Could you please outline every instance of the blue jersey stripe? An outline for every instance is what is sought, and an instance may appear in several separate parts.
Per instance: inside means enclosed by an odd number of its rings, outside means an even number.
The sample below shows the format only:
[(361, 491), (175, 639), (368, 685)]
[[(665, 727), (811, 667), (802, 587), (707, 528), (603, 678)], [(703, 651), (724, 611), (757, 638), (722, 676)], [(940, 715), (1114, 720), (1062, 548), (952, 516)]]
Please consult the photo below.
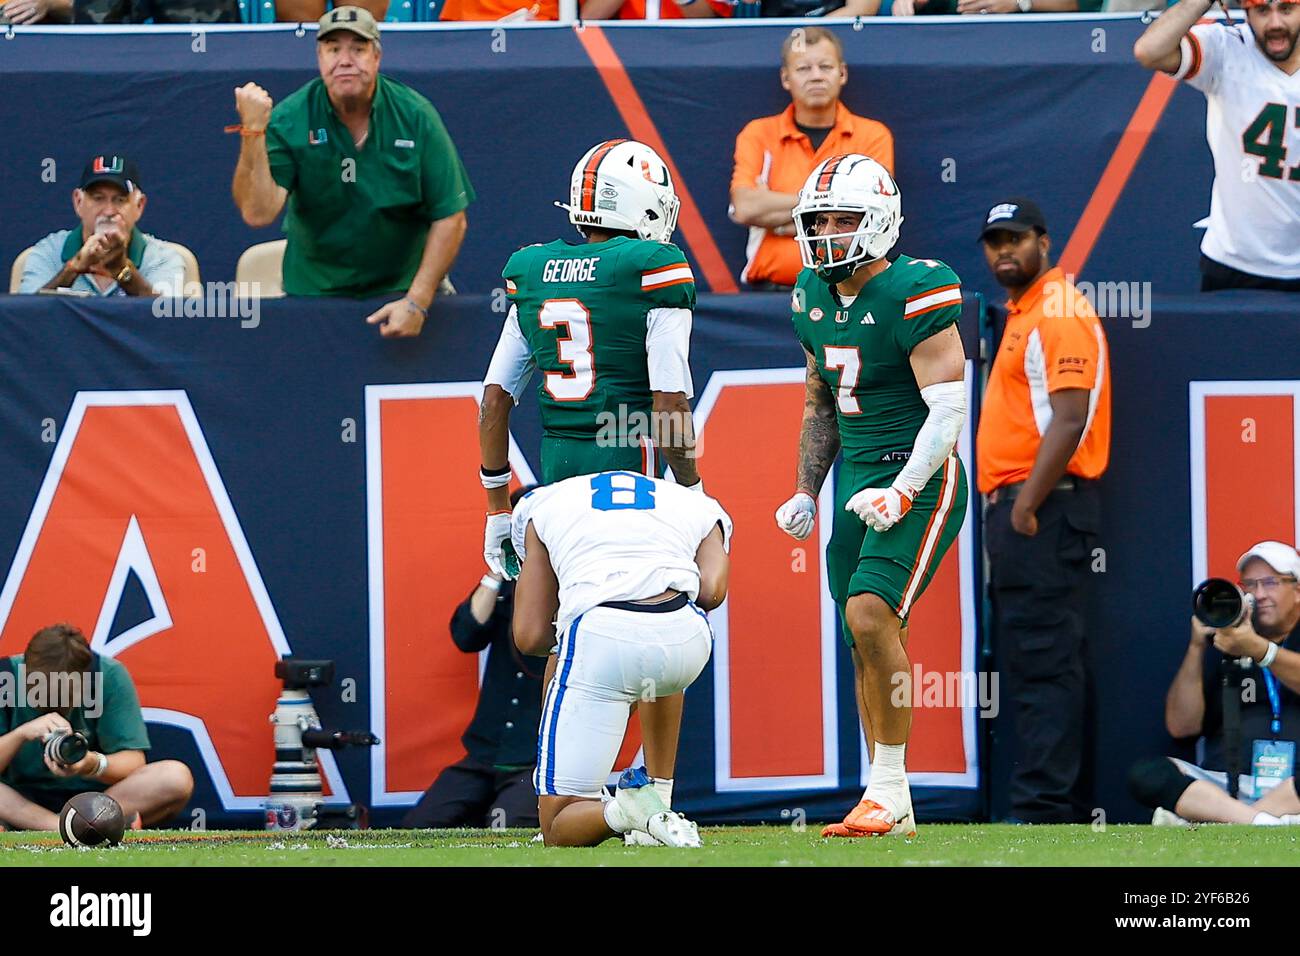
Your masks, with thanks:
[(567, 681), (575, 653), (576, 635), (582, 616), (580, 615), (572, 623), (561, 651), (562, 659), (559, 666), (557, 690), (551, 715), (547, 746), (546, 792), (553, 795), (555, 791), (555, 737)]

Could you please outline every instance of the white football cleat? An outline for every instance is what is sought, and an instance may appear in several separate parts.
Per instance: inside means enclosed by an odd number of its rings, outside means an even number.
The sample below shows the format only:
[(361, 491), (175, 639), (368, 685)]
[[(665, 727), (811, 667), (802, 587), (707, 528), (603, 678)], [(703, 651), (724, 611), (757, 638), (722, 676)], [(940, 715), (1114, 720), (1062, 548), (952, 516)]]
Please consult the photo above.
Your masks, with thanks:
[(1153, 814), (1151, 822), (1153, 826), (1162, 826), (1191, 827), (1193, 823), (1162, 807), (1157, 807)]
[(643, 831), (634, 829), (623, 834), (625, 846), (658, 846), (663, 845), (648, 833)]
[(664, 846), (683, 848), (697, 848), (703, 846), (696, 824), (683, 816), (670, 810), (664, 810), (651, 816), (648, 821), (648, 833)]

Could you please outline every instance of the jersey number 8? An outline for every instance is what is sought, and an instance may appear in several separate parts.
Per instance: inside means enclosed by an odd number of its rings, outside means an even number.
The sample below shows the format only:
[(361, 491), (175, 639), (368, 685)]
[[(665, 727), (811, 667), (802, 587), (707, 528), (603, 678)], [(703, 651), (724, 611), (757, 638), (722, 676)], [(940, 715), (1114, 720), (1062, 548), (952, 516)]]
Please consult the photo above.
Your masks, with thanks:
[(603, 473), (592, 477), (590, 484), (592, 489), (592, 509), (604, 511), (623, 510), (651, 510), (655, 508), (655, 487), (652, 480), (644, 476), (629, 472)]

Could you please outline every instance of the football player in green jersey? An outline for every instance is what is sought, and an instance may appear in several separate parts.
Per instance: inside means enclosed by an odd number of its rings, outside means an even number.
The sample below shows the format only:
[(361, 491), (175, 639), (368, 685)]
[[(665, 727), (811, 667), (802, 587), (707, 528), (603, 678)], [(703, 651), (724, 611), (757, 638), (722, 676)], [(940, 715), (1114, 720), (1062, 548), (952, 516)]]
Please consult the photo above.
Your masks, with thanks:
[(806, 353), (806, 393), (795, 494), (776, 511), (778, 526), (801, 541), (813, 531), (820, 489), (838, 454), (843, 452), (826, 561), (829, 582), (852, 653), (859, 712), (871, 751), (870, 786), (842, 823), (825, 828), (823, 836), (914, 835), (915, 823), (905, 768), (905, 749), (911, 726), (910, 691), (899, 705), (891, 700), (900, 680), (910, 680), (906, 625), (910, 609), (962, 527), (968, 499), (965, 471), (954, 451), (965, 417), (964, 353), (957, 327), (961, 304), (960, 280), (945, 263), (900, 255), (892, 261), (885, 257), (897, 240), (902, 220), (898, 187), (885, 169), (864, 155), (850, 154), (825, 159), (806, 181), (793, 214), (804, 266), (793, 294), (793, 324)]
[[(541, 461), (542, 483), (611, 470), (632, 470), (659, 478), (661, 452), (677, 483), (703, 491), (694, 457), (695, 438), (689, 402), (694, 393), (689, 365), (689, 343), (695, 296), (694, 276), (682, 252), (669, 241), (675, 229), (679, 205), (666, 164), (651, 147), (631, 140), (610, 140), (590, 148), (574, 168), (566, 210), (585, 241), (576, 243), (561, 240), (525, 247), (511, 256), (502, 272), (511, 306), (485, 378), (479, 423), (483, 483), (488, 497), (484, 557), (492, 571), (510, 578), (519, 572), (507, 552), (510, 534), (509, 416), (535, 369), (540, 375), (538, 394), (543, 430)], [(643, 703), (639, 709), (648, 770), (665, 804), (670, 801), (682, 707), (681, 693)], [(555, 663), (551, 656), (545, 683), (551, 684)]]

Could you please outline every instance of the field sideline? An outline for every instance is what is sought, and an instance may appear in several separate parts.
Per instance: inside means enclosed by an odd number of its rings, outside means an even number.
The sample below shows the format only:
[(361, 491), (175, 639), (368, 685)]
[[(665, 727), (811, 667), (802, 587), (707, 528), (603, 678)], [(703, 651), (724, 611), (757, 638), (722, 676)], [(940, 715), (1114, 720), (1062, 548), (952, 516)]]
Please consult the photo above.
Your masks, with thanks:
[(379, 830), (300, 834), (270, 834), (260, 831), (158, 831), (131, 835), (117, 848), (71, 849), (51, 833), (0, 833), (0, 867), (25, 866), (135, 867), (140, 866), (635, 866), (661, 865), (810, 867), (815, 866), (1159, 866), (1214, 867), (1293, 866), (1300, 862), (1300, 827), (1203, 826), (1192, 830), (1116, 824), (1097, 831), (1088, 826), (922, 825), (917, 840), (821, 840), (816, 825), (799, 832), (788, 826), (703, 827), (704, 849), (628, 848), (612, 841), (592, 849), (548, 849), (530, 841), (536, 830)]

